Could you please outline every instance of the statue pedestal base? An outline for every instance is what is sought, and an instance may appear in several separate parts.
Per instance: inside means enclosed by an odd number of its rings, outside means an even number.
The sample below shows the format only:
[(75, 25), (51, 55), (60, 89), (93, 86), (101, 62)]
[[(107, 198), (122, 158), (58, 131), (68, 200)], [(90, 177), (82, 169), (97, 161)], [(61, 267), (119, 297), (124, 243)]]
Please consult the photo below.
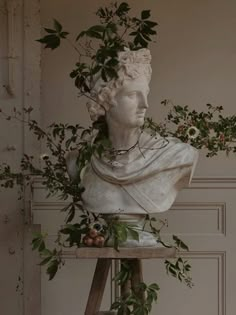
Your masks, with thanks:
[[(139, 240), (135, 240), (132, 236), (133, 235), (129, 234), (127, 240), (124, 242), (119, 244), (119, 247), (126, 247), (130, 248), (137, 247), (162, 247), (162, 245), (158, 242), (156, 237), (152, 233), (144, 231), (143, 230), (146, 215), (144, 214), (110, 214), (108, 215), (103, 215), (103, 219), (108, 223), (112, 221), (117, 220), (117, 222), (124, 223), (128, 225), (133, 229), (138, 232), (139, 236)], [(109, 239), (106, 245), (110, 247), (114, 247), (114, 241), (113, 239)]]

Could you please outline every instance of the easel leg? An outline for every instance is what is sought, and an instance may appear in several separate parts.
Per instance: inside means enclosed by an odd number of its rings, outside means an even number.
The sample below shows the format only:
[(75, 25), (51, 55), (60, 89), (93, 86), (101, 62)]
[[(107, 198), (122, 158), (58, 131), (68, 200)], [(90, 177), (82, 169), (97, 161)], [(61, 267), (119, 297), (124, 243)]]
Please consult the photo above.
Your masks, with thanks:
[[(125, 297), (129, 296), (131, 289), (141, 300), (141, 301), (145, 302), (145, 294), (138, 288), (139, 284), (143, 282), (142, 268), (142, 264), (140, 259), (124, 259), (121, 261), (128, 263), (132, 271), (131, 279), (126, 281), (121, 287), (121, 296), (125, 298)], [(126, 313), (123, 314), (126, 315)]]
[(142, 263), (140, 259), (133, 259), (129, 261), (132, 266), (132, 270), (131, 283), (131, 287), (132, 289), (143, 302), (145, 301), (145, 296), (143, 292), (137, 287), (139, 284), (143, 282), (142, 265)]
[(90, 291), (89, 295), (85, 312), (85, 315), (94, 315), (99, 311), (101, 304), (104, 291), (108, 275), (112, 260), (107, 258), (103, 258), (105, 259), (98, 259)]

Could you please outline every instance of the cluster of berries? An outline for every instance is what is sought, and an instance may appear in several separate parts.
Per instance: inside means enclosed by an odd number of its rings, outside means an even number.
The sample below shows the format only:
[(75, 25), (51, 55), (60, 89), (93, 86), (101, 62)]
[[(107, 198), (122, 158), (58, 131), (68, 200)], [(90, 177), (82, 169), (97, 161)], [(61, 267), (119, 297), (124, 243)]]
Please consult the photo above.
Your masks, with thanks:
[(103, 234), (101, 232), (103, 228), (100, 223), (96, 223), (92, 225), (88, 232), (83, 238), (83, 243), (84, 245), (89, 247), (93, 246), (98, 247), (103, 247), (105, 243), (105, 238)]

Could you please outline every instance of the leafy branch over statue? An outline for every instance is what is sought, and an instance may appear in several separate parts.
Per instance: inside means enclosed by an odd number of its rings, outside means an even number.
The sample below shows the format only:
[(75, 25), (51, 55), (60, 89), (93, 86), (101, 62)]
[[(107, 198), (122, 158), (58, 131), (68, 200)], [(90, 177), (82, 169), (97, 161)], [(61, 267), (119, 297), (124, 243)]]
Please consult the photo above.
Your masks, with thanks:
[(100, 77), (106, 82), (117, 77), (117, 72), (115, 67), (118, 65), (118, 52), (123, 51), (125, 47), (133, 50), (137, 50), (148, 46), (148, 43), (152, 41), (152, 37), (156, 35), (155, 27), (157, 23), (149, 20), (150, 14), (150, 10), (143, 10), (140, 18), (128, 16), (130, 9), (127, 3), (124, 2), (119, 5), (116, 3), (108, 7), (98, 9), (96, 13), (100, 21), (100, 24), (92, 26), (85, 31), (80, 32), (76, 38), (76, 44), (72, 43), (68, 38), (69, 33), (63, 30), (61, 24), (56, 20), (54, 20), (54, 29), (44, 28), (48, 35), (38, 40), (48, 48), (55, 49), (60, 45), (62, 40), (66, 40), (78, 52), (78, 61), (75, 66), (75, 68), (70, 74), (81, 94), (93, 99), (93, 91), (95, 82), (94, 77)]
[[(12, 114), (1, 111), (1, 115), (8, 120), (15, 119), (25, 123), (38, 139), (46, 143), (47, 153), (41, 155), (41, 168), (36, 157), (25, 155), (21, 162), (21, 172), (14, 172), (8, 164), (1, 164), (0, 169), (1, 187), (10, 188), (17, 184), (22, 187), (29, 185), (34, 176), (41, 176), (49, 196), (55, 195), (64, 200), (69, 200), (68, 205), (62, 210), (67, 214), (64, 226), (59, 229), (55, 249), (48, 249), (46, 245), (46, 235), (38, 234), (33, 240), (33, 249), (38, 249), (43, 259), (40, 265), (46, 265), (50, 280), (54, 277), (59, 267), (63, 265), (62, 250), (68, 247), (93, 246), (98, 247), (111, 246), (118, 250), (122, 247), (140, 247), (175, 246), (178, 251), (189, 249), (177, 236), (173, 236), (173, 245), (165, 243), (161, 236), (161, 230), (166, 224), (153, 218), (152, 214), (169, 210), (179, 190), (188, 185), (191, 180), (198, 156), (197, 149), (205, 148), (209, 157), (216, 155), (219, 151), (236, 152), (236, 116), (225, 117), (221, 114), (222, 108), (208, 104), (206, 113), (190, 110), (188, 106), (175, 105), (166, 99), (162, 105), (172, 106), (164, 123), (156, 123), (150, 118), (145, 118), (148, 102), (149, 84), (151, 77), (151, 56), (148, 45), (156, 34), (155, 28), (158, 24), (150, 20), (150, 10), (143, 10), (139, 18), (129, 16), (130, 8), (126, 2), (99, 9), (96, 14), (101, 22), (78, 34), (75, 44), (69, 39), (69, 35), (58, 21), (54, 20), (54, 29), (45, 28), (47, 35), (38, 40), (48, 48), (54, 49), (60, 46), (62, 40), (67, 41), (78, 54), (78, 61), (70, 75), (79, 91), (79, 96), (86, 96), (88, 100), (87, 106), (93, 123), (88, 129), (78, 125), (54, 123), (45, 130), (41, 128), (37, 122), (31, 119), (32, 108), (25, 108), (23, 115), (13, 110)], [(156, 300), (159, 287), (155, 284), (147, 285), (142, 283), (140, 287), (113, 304), (112, 308), (118, 310), (118, 314), (150, 314), (152, 302)], [(166, 271), (191, 287), (190, 265), (179, 256), (175, 261), (165, 260)], [(120, 285), (132, 275), (132, 269), (123, 263), (121, 269), (115, 279)], [(135, 291), (146, 293), (145, 303), (142, 303)]]

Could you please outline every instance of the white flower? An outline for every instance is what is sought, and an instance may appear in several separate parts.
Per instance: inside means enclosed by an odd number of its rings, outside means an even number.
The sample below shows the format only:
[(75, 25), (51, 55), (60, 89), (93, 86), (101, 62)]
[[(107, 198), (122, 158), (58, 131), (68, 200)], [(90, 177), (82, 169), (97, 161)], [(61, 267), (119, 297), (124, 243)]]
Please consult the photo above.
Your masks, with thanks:
[(197, 127), (193, 126), (192, 126), (190, 127), (189, 127), (187, 131), (187, 135), (190, 139), (194, 139), (198, 137), (200, 133), (200, 131)]
[(44, 153), (40, 155), (40, 159), (43, 160), (50, 158), (49, 157), (49, 155), (45, 153)]
[(99, 232), (101, 232), (103, 229), (103, 225), (98, 221), (94, 221), (94, 222), (90, 224), (90, 229), (95, 229)]

